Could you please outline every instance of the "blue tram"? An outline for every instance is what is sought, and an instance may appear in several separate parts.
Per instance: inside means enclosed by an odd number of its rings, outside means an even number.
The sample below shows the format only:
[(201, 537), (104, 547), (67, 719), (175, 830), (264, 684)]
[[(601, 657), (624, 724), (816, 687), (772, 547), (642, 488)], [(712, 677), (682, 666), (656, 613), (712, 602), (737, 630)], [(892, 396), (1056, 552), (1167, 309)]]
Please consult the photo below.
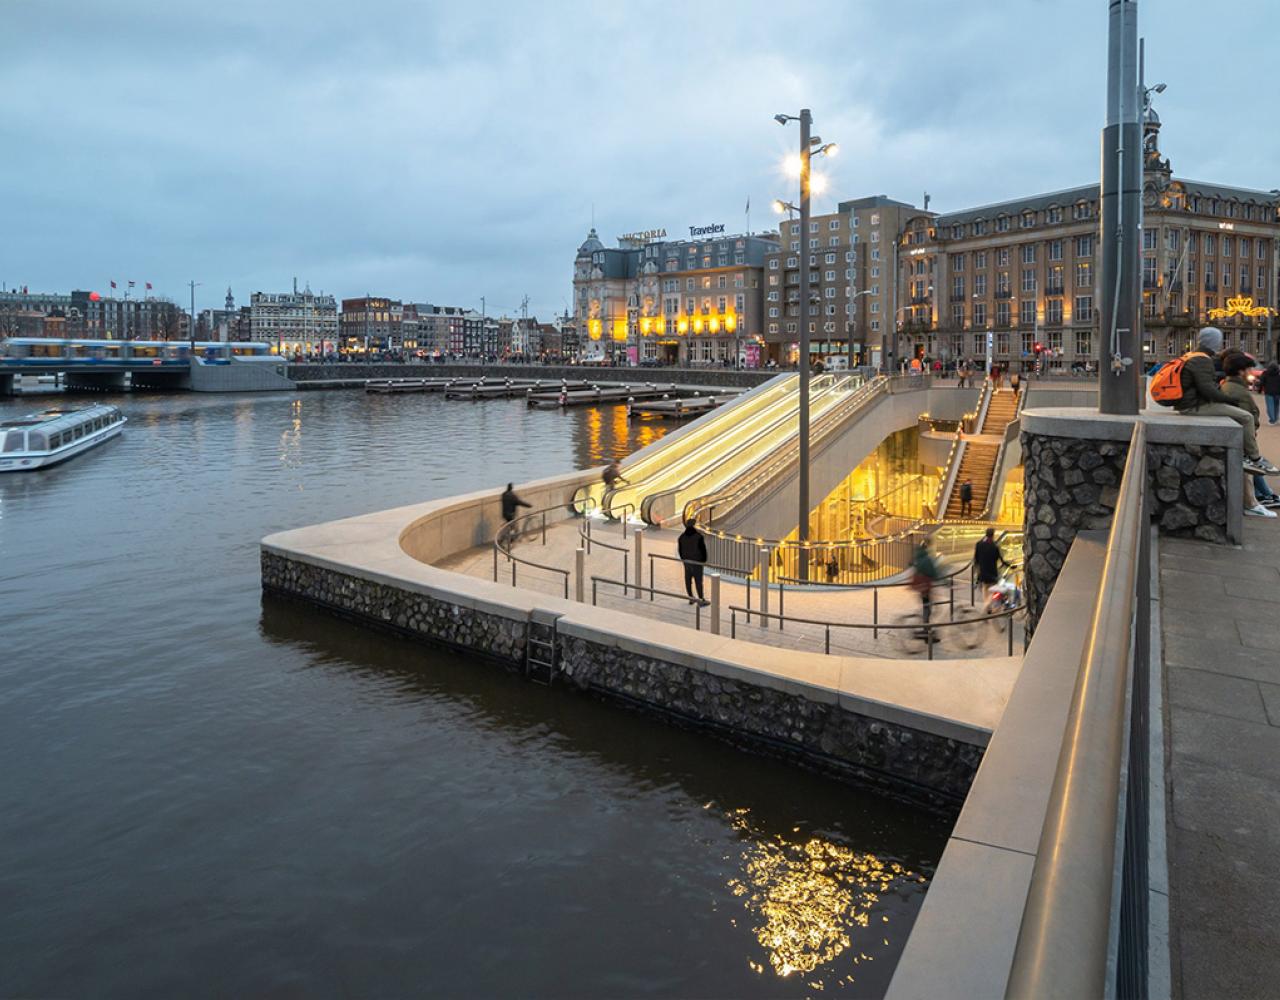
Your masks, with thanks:
[[(61, 367), (70, 362), (77, 366), (136, 366), (140, 364), (187, 366), (192, 358), (192, 345), (191, 341), (105, 340), (42, 338), (0, 338), (0, 363), (49, 368)], [(212, 363), (227, 363), (234, 357), (267, 357), (272, 355), (271, 345), (261, 342), (198, 342), (194, 344), (195, 358)]]

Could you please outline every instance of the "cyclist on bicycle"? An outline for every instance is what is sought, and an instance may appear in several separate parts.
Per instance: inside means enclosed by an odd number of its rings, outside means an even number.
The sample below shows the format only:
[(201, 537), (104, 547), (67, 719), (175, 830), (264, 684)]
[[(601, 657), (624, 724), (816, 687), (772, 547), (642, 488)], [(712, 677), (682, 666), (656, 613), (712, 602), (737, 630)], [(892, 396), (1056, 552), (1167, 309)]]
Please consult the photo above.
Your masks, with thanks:
[(922, 604), (922, 621), (927, 627), (931, 617), (932, 589), (941, 572), (929, 549), (928, 538), (922, 539), (913, 556), (913, 573), (909, 586), (919, 594)]

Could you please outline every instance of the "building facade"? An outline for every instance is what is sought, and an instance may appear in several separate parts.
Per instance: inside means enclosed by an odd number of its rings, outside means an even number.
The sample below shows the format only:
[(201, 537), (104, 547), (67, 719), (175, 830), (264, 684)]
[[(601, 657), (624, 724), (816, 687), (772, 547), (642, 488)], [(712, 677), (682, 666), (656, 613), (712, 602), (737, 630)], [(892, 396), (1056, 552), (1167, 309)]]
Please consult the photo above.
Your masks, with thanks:
[(249, 310), (249, 340), (272, 344), (280, 354), (306, 354), (325, 353), (333, 349), (338, 339), (339, 331), (336, 301), (332, 295), (314, 294), (308, 287), (299, 293), (296, 289), (291, 293), (273, 293), (255, 292), (251, 294)]
[[(1079, 368), (1097, 363), (1107, 319), (1098, 315), (1101, 240), (1099, 186), (1093, 184), (937, 216), (921, 215), (907, 221), (898, 239), (899, 304), (895, 355), (898, 360), (919, 357), (992, 361), (1015, 370)], [(1134, 361), (1146, 367), (1187, 351), (1199, 326), (1213, 324), (1223, 328), (1226, 344), (1265, 359), (1276, 356), (1273, 342), (1280, 194), (1176, 178), (1159, 148), (1160, 119), (1150, 109), (1145, 117), (1142, 240), (1142, 357)]]
[(403, 307), (401, 302), (382, 297), (363, 297), (342, 300), (342, 311), (339, 324), (340, 345), (344, 351), (358, 353), (366, 351), (400, 350), (402, 346), (401, 322)]
[(90, 339), (128, 339), (165, 340), (188, 339), (188, 314), (169, 299), (153, 296), (138, 299), (105, 297), (96, 292), (77, 290), (68, 293), (32, 293), (24, 290), (0, 292), (0, 336), (64, 337)]
[(762, 355), (765, 331), (762, 301), (763, 277), (767, 255), (778, 247), (776, 235), (706, 235), (714, 237), (666, 241), (664, 231), (620, 238), (617, 248), (606, 248), (593, 228), (574, 259), (574, 325), (577, 331), (579, 356), (603, 355), (618, 363), (649, 361), (698, 364), (733, 363), (742, 357), (752, 363)]

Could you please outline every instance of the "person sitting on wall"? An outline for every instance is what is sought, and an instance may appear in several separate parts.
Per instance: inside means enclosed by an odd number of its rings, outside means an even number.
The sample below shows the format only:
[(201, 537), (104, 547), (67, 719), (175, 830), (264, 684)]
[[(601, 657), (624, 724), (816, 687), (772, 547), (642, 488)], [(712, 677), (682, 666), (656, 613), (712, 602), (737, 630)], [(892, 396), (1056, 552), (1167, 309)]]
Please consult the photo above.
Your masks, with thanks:
[(1204, 327), (1198, 332), (1196, 349), (1186, 355), (1180, 374), (1182, 395), (1173, 405), (1176, 412), (1184, 415), (1228, 417), (1240, 425), (1243, 434), (1244, 468), (1247, 473), (1267, 476), (1280, 474), (1280, 469), (1259, 454), (1253, 415), (1236, 405), (1236, 400), (1219, 388), (1215, 375), (1214, 357), (1223, 349), (1223, 332), (1215, 327)]

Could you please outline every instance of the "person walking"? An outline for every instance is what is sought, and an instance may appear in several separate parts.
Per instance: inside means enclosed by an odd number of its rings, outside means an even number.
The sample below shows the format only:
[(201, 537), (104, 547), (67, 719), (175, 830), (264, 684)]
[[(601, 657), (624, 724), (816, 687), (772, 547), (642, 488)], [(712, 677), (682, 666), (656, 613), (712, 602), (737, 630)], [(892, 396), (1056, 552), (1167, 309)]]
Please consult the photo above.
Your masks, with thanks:
[(509, 526), (516, 516), (516, 512), (519, 507), (530, 508), (530, 504), (524, 501), (516, 494), (512, 483), (508, 483), (506, 489), (501, 496), (501, 511), (504, 524), (499, 533), (499, 538), (505, 533), (510, 533)]
[(1172, 403), (1176, 412), (1183, 415), (1228, 417), (1240, 425), (1243, 434), (1244, 470), (1250, 474), (1269, 475), (1280, 475), (1280, 469), (1259, 454), (1253, 415), (1236, 404), (1235, 400), (1220, 389), (1215, 378), (1214, 356), (1222, 350), (1223, 332), (1215, 327), (1204, 327), (1198, 333), (1196, 349), (1184, 356), (1180, 374), (1181, 398)]
[[(691, 604), (697, 604), (705, 607), (710, 603), (704, 598), (703, 575), (708, 556), (705, 538), (698, 529), (695, 521), (691, 518), (686, 523), (684, 532), (678, 537), (677, 550), (684, 568), (685, 589)], [(695, 588), (697, 593), (696, 600), (694, 596)]]
[(1261, 385), (1264, 396), (1269, 425), (1275, 425), (1280, 419), (1280, 365), (1273, 359), (1264, 370), (1261, 379)]
[(613, 459), (605, 468), (602, 473), (602, 481), (607, 491), (614, 489), (621, 483), (629, 485), (629, 481), (624, 478), (621, 474), (618, 461)]
[(1002, 377), (1003, 373), (1001, 367), (996, 364), (992, 364), (990, 372), (990, 376), (994, 392), (1000, 391), (1002, 384)]
[(976, 543), (973, 558), (976, 580), (986, 588), (999, 582), (999, 566), (1012, 566), (1004, 558), (994, 538), (995, 528), (988, 528), (983, 537)]
[(1016, 402), (1021, 385), (1021, 375), (1015, 371), (1010, 377), (1010, 386), (1016, 404)]
[[(1224, 377), (1220, 385), (1223, 393), (1230, 397), (1236, 406), (1250, 414), (1256, 429), (1260, 424), (1260, 416), (1257, 405), (1245, 379), (1245, 375), (1252, 365), (1252, 358), (1238, 350), (1227, 350), (1221, 358)], [(1272, 518), (1279, 516), (1272, 507), (1280, 503), (1263, 475), (1253, 474), (1251, 484), (1254, 503), (1250, 504), (1248, 498), (1249, 490), (1245, 491), (1244, 515), (1257, 517)]]
[[(913, 573), (909, 585), (920, 596), (922, 608), (921, 614), (923, 623), (926, 627), (931, 621), (932, 593), (934, 584), (940, 575), (940, 570), (929, 549), (929, 542), (926, 537), (919, 544), (914, 554), (912, 563)], [(926, 628), (921, 630), (918, 636), (935, 643), (939, 639)]]
[(972, 517), (973, 492), (973, 486), (971, 480), (966, 478), (960, 487), (960, 509), (962, 517)]

